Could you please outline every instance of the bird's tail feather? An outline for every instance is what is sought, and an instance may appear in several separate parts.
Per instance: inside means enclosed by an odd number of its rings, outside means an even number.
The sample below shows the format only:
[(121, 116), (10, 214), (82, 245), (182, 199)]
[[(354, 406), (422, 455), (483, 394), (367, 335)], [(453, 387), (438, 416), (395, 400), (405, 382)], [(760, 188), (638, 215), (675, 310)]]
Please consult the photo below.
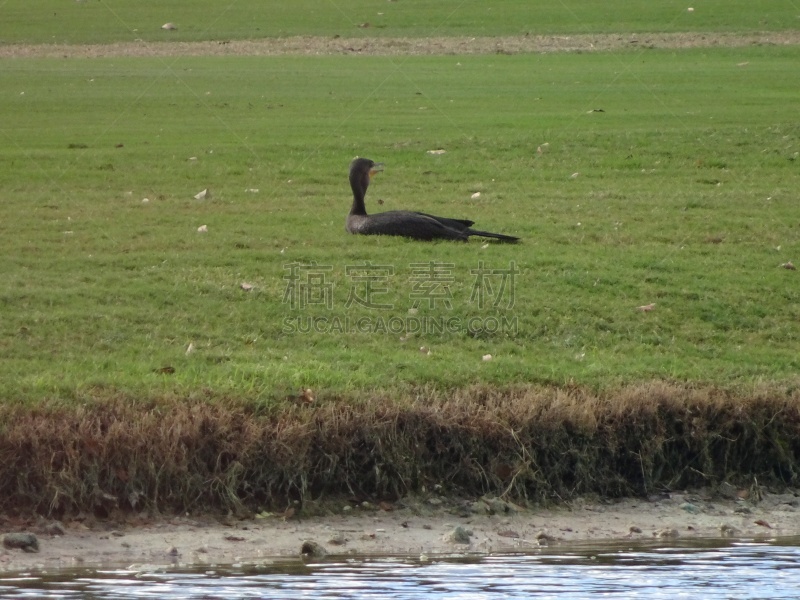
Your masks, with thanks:
[(516, 242), (520, 241), (520, 237), (511, 236), (503, 234), (482, 231), (470, 229), (468, 231), (469, 235), (473, 235), (495, 239), (506, 242)]

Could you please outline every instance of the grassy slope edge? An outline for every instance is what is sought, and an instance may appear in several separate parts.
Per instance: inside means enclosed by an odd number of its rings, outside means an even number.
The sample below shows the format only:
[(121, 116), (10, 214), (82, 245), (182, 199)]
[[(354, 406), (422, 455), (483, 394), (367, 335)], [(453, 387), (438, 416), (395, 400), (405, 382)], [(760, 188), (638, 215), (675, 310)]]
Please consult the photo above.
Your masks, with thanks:
[(395, 499), (427, 489), (445, 494), (504, 495), (522, 502), (563, 502), (583, 493), (615, 497), (697, 486), (713, 488), (724, 482), (749, 489), (750, 500), (757, 501), (760, 487), (797, 486), (799, 469), (800, 395), (797, 389), (753, 387), (741, 395), (718, 389), (651, 383), (599, 395), (585, 389), (523, 388), (508, 390), (480, 386), (447, 394), (421, 389), (412, 397), (373, 397), (356, 402), (351, 399), (310, 406), (255, 407), (252, 403), (175, 399), (144, 400), (127, 398), (53, 406), (34, 411), (19, 405), (1, 405), (0, 478), (4, 490), (0, 511), (60, 515), (86, 511), (105, 517), (129, 510), (189, 511), (227, 510), (243, 516), (293, 503), (301, 509), (317, 500), (343, 496), (355, 499)]

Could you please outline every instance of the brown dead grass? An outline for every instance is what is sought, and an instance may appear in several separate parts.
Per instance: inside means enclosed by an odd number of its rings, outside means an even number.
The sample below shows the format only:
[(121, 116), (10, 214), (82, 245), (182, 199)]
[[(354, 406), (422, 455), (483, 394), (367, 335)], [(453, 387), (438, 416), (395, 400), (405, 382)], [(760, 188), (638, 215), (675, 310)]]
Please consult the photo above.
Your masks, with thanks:
[(590, 493), (614, 497), (727, 482), (740, 485), (794, 486), (800, 484), (800, 389), (762, 387), (744, 392), (654, 382), (599, 394), (583, 388), (518, 388), (505, 391), (478, 387), (447, 393), (423, 389), (401, 399), (375, 397), (352, 401), (329, 399), (302, 406), (291, 403), (268, 409), (244, 402), (214, 399), (167, 399), (143, 402), (128, 398), (97, 399), (71, 406), (55, 403), (34, 408), (10, 404), (0, 405), (0, 512), (60, 515), (87, 512), (103, 517), (119, 510), (193, 511), (226, 510), (242, 513), (266, 507), (284, 509), (289, 501), (331, 498), (390, 499), (439, 486), (446, 493), (503, 495), (517, 501), (559, 501)]
[(216, 56), (348, 55), (353, 54), (378, 56), (500, 54), (555, 52), (598, 51), (645, 48), (688, 48), (721, 46), (728, 47), (759, 45), (800, 45), (800, 31), (781, 32), (729, 33), (676, 33), (616, 34), (540, 35), (493, 37), (369, 38), (348, 38), (298, 37), (245, 40), (195, 42), (147, 42), (139, 41), (99, 45), (75, 45), (53, 44), (31, 45), (20, 44), (0, 45), (0, 58), (89, 58), (126, 56), (137, 57)]

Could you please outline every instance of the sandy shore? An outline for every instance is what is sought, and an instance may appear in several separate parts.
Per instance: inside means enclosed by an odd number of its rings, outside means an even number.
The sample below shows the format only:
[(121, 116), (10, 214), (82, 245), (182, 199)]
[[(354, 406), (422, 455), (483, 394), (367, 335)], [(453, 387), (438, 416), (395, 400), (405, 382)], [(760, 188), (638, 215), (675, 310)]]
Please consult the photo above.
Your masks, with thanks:
[[(12, 527), (8, 519), (0, 527), (0, 533), (27, 531), (37, 534), (40, 552), (27, 552), (14, 548), (0, 548), (0, 572), (99, 566), (168, 565), (183, 567), (244, 563), (257, 564), (283, 557), (299, 557), (305, 541), (314, 541), (330, 555), (428, 554), (463, 552), (484, 553), (519, 551), (574, 542), (609, 542), (615, 540), (662, 540), (667, 544), (679, 538), (719, 538), (768, 539), (800, 535), (800, 498), (796, 493), (767, 494), (757, 503), (736, 499), (711, 498), (695, 493), (672, 493), (646, 499), (625, 499), (611, 502), (583, 499), (562, 507), (543, 509), (522, 509), (498, 500), (459, 501), (439, 498), (406, 500), (392, 505), (353, 507), (338, 514), (311, 517), (270, 515), (246, 520), (185, 516), (167, 519), (132, 518), (121, 521), (99, 521), (92, 519), (64, 523), (62, 535), (52, 535), (59, 525), (42, 521), (34, 527)], [(468, 534), (468, 543), (454, 541), (453, 532), (459, 527)]]

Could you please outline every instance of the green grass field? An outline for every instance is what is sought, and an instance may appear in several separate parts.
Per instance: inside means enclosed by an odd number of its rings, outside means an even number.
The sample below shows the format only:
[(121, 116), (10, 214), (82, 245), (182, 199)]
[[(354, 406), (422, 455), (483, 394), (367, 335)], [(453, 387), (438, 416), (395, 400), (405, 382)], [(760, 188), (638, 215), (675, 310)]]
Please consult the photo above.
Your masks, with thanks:
[[(554, 33), (595, 33), (715, 31), (775, 31), (796, 29), (800, 24), (800, 8), (790, 0), (772, 0), (766, 3), (756, 3), (743, 0), (704, 0), (694, 6), (685, 0), (592, 2), (585, 0), (560, 0), (556, 2), (533, 2), (517, 0), (484, 3), (473, 0), (417, 0), (413, 1), (359, 0), (344, 2), (325, 0), (302, 0), (264, 3), (253, 0), (231, 0), (223, 2), (200, 0), (191, 3), (169, 0), (157, 3), (116, 0), (83, 0), (72, 2), (41, 0), (33, 7), (23, 0), (5, 0), (0, 7), (0, 43), (103, 43), (141, 39), (151, 41), (166, 39), (184, 41), (238, 39), (299, 35), (417, 37), (437, 35), (487, 36)], [(168, 21), (178, 25), (177, 31), (165, 32), (159, 28)]]
[[(779, 265), (800, 260), (800, 214), (797, 209), (800, 94), (795, 78), (800, 48), (762, 46), (738, 49), (656, 50), (578, 54), (403, 57), (6, 59), (0, 70), (0, 272), (4, 273), (0, 296), (0, 394), (7, 399), (171, 393), (270, 399), (307, 386), (324, 395), (357, 395), (370, 390), (401, 391), (422, 383), (450, 389), (480, 382), (501, 386), (533, 383), (611, 386), (656, 378), (719, 384), (796, 381), (800, 361), (800, 287), (797, 273)], [(502, 2), (491, 16), (480, 2), (404, 4), (360, 2), (345, 12), (332, 2), (271, 9), (269, 25), (257, 30), (250, 2), (217, 7), (163, 3), (155, 25), (167, 20), (198, 24), (179, 29), (180, 39), (335, 33), (385, 10), (386, 29), (370, 28), (369, 35), (496, 35), (523, 31), (758, 30), (796, 27), (798, 10), (789, 2), (758, 10), (749, 3), (704, 3), (687, 22), (685, 3), (610, 5), (607, 14), (592, 3), (567, 2), (532, 10), (530, 24), (519, 18), (528, 3)], [(481, 228), (523, 236), (522, 245), (417, 243), (396, 239), (351, 237), (342, 228), (351, 198), (345, 170), (356, 154), (387, 163), (368, 194), (368, 210), (411, 208), (475, 220)], [(58, 20), (43, 9), (22, 28), (28, 5), (6, 1), (0, 39), (15, 42), (99, 42), (130, 39), (131, 28), (145, 29), (145, 9), (115, 2), (51, 3)], [(347, 300), (367, 293), (353, 266), (378, 265), (372, 301), (386, 308), (368, 308)], [(519, 271), (502, 293), (503, 270)], [(299, 265), (297, 288), (290, 287), (291, 264)], [(192, 198), (205, 187), (213, 192), (210, 201)], [(411, 336), (397, 326), (420, 327), (429, 329)], [(361, 318), (362, 330), (345, 330)]]

